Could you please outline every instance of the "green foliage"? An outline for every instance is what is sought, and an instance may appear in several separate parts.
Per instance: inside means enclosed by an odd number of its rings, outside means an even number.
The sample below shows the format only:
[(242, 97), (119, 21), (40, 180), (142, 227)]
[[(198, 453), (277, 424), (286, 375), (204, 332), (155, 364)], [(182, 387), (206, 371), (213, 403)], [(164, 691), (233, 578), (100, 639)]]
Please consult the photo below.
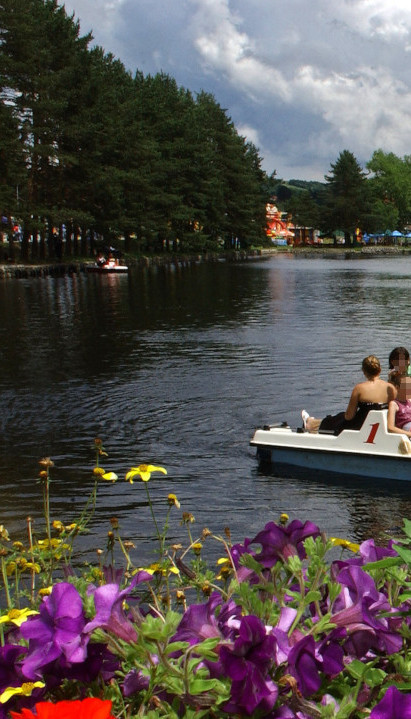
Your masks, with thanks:
[[(258, 691), (261, 684), (276, 688), (272, 716), (278, 716), (289, 709), (290, 715), (320, 719), (365, 719), (391, 686), (397, 686), (405, 693), (411, 690), (410, 628), (407, 591), (411, 565), (411, 521), (405, 520), (403, 534), (396, 541), (397, 556), (364, 565), (360, 554), (351, 566), (364, 577), (359, 582), (374, 580), (376, 589), (385, 600), (368, 624), (376, 597), (365, 592), (358, 606), (334, 607), (335, 600), (343, 597), (342, 586), (335, 581), (328, 554), (336, 542), (316, 534), (307, 537), (298, 551), (289, 531), (286, 544), (278, 543), (276, 558), (266, 566), (258, 551), (242, 554), (239, 567), (231, 562), (232, 544), (204, 529), (196, 540), (192, 538), (190, 526), (195, 518), (184, 512), (178, 526), (188, 533), (188, 544), (168, 545), (167, 532), (172, 515), (180, 507), (175, 495), (169, 495), (164, 529), (160, 530), (147, 486), (153, 472), (167, 474), (164, 468), (152, 465), (140, 465), (126, 473), (127, 480), (143, 479), (158, 539), (157, 561), (145, 569), (153, 573), (153, 581), (135, 587), (116, 609), (124, 623), (104, 621), (93, 630), (92, 641), (105, 645), (120, 661), (116, 675), (108, 682), (101, 676), (91, 682), (69, 679), (48, 689), (46, 700), (75, 699), (84, 695), (111, 699), (115, 716), (185, 719), (222, 719), (231, 715), (226, 703), (242, 699), (241, 683), (223, 672), (223, 652), (228, 649), (233, 666), (245, 673), (250, 691)], [(19, 606), (38, 608), (44, 590), (62, 579), (62, 569), (70, 569), (69, 580), (79, 593), (87, 622), (101, 611), (90, 590), (89, 580), (102, 589), (106, 583), (101, 567), (71, 568), (72, 538), (84, 531), (93, 514), (98, 483), (117, 480), (115, 473), (106, 473), (99, 463), (107, 454), (99, 438), (92, 447), (95, 453), (94, 482), (89, 501), (77, 521), (67, 526), (59, 520), (51, 521), (49, 489), (52, 484), (53, 463), (49, 457), (40, 460), (40, 477), (45, 519), (44, 538), (35, 537), (28, 523), (28, 550), (20, 543), (11, 543), (6, 527), (0, 527), (0, 546), (3, 586), (9, 613), (2, 612), (1, 639), (5, 644), (5, 624), (15, 621)], [(345, 645), (356, 632), (374, 634), (373, 622), (384, 631), (384, 619), (391, 620), (391, 636), (397, 631), (401, 639), (397, 651), (368, 651), (360, 661)], [(116, 589), (127, 588), (128, 582), (142, 568), (134, 561), (119, 533), (118, 522), (112, 521), (108, 550), (102, 561), (113, 560), (112, 575), (118, 563), (126, 566), (126, 573)], [(216, 576), (199, 553), (207, 537), (224, 544), (228, 574)], [(308, 653), (295, 676), (289, 652), (305, 639), (315, 643), (324, 665)], [(347, 653), (330, 677), (324, 666), (328, 648), (335, 652), (339, 640)], [(303, 672), (319, 677), (318, 689), (301, 693), (299, 683)], [(254, 631), (238, 633), (238, 627), (245, 617), (257, 624), (264, 637), (253, 636)], [(121, 692), (124, 679), (134, 674), (139, 686), (128, 695)], [(237, 710), (236, 716), (261, 718), (265, 710), (258, 708), (251, 712)], [(343, 612), (348, 633), (332, 635)], [(363, 600), (367, 608), (358, 626), (358, 612)], [(188, 634), (178, 635), (182, 614)], [(281, 519), (276, 532), (288, 532), (285, 520)], [(342, 539), (339, 544), (358, 551), (358, 546)], [(192, 599), (193, 614), (186, 613), (188, 596)], [(203, 600), (213, 591), (215, 606)], [(28, 554), (40, 566), (27, 565)], [(259, 661), (268, 662), (264, 677)], [(346, 594), (355, 588), (344, 585)], [(267, 655), (267, 640), (273, 653)], [(123, 636), (130, 626), (129, 640)]]
[(347, 241), (355, 231), (356, 227), (361, 226), (364, 213), (366, 209), (366, 183), (365, 174), (353, 154), (345, 149), (339, 156), (336, 162), (331, 164), (331, 173), (325, 176), (327, 187), (325, 195), (325, 203), (322, 214), (323, 229), (333, 230), (340, 229), (344, 231)]
[[(380, 199), (386, 207), (387, 213), (394, 208), (397, 215), (397, 222), (400, 227), (403, 227), (411, 222), (411, 156), (406, 156), (402, 159), (398, 157), (393, 153), (385, 153), (379, 148), (373, 155), (367, 166), (373, 174), (371, 181), (374, 192)], [(393, 229), (393, 226), (387, 223), (385, 228)]]
[(65, 225), (70, 229), (69, 246), (81, 229), (83, 251), (86, 230), (98, 231), (109, 242), (124, 236), (127, 249), (156, 252), (167, 250), (198, 251), (230, 247), (233, 238), (237, 238), (243, 247), (264, 241), (266, 190), (257, 150), (240, 137), (231, 120), (211, 95), (201, 92), (196, 98), (165, 73), (145, 77), (138, 71), (134, 79), (119, 61), (99, 47), (89, 50), (91, 35), (81, 36), (79, 24), (54, 0), (5, 0), (1, 5), (0, 75), (2, 91), (0, 97), (1, 156), (7, 157), (0, 181), (0, 200), (6, 213), (17, 217), (24, 226), (26, 244), (31, 233), (43, 227), (50, 237), (51, 227)]

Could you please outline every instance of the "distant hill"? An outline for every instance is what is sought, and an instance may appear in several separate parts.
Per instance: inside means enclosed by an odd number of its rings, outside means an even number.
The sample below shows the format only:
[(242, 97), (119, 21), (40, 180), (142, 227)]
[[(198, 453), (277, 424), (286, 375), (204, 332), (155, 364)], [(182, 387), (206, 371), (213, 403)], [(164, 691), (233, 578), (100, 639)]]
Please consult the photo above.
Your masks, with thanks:
[(279, 204), (286, 203), (293, 197), (296, 198), (308, 194), (311, 199), (320, 205), (326, 184), (318, 181), (309, 181), (294, 179), (292, 179), (288, 181), (279, 180), (274, 189), (274, 192)]

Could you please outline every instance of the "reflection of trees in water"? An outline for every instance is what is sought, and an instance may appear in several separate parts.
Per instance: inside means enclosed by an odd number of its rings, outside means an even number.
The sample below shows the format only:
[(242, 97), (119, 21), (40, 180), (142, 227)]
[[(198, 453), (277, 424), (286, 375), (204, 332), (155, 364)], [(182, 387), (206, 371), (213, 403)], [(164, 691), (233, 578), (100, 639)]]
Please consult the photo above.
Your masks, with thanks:
[(296, 517), (304, 521), (308, 519), (317, 523), (326, 534), (339, 536), (359, 543), (372, 537), (379, 545), (385, 545), (391, 537), (397, 537), (403, 525), (403, 518), (411, 518), (411, 482), (375, 480), (337, 476), (324, 471), (320, 472), (303, 468), (284, 468), (274, 467), (270, 464), (263, 463), (258, 466), (258, 476), (264, 479), (271, 495), (280, 499), (279, 510), (289, 512), (290, 507), (295, 509), (292, 518)]
[(411, 481), (402, 483), (393, 481), (388, 491), (386, 482), (384, 490), (381, 482), (371, 485), (368, 492), (354, 492), (349, 500), (350, 516), (354, 535), (357, 540), (362, 540), (372, 537), (380, 544), (385, 544), (389, 538), (397, 536), (403, 525), (403, 519), (411, 517)]
[(29, 375), (39, 381), (64, 380), (65, 376), (91, 377), (107, 372), (114, 374), (140, 348), (147, 359), (154, 351), (154, 356), (173, 330), (178, 331), (224, 327), (243, 323), (248, 315), (264, 296), (267, 285), (267, 273), (237, 264), (219, 264), (161, 267), (130, 271), (129, 276), (78, 276), (3, 284), (0, 289), (0, 323), (7, 340), (2, 344), (8, 350), (0, 356), (0, 370), (4, 378), (11, 374), (15, 381), (23, 383)]

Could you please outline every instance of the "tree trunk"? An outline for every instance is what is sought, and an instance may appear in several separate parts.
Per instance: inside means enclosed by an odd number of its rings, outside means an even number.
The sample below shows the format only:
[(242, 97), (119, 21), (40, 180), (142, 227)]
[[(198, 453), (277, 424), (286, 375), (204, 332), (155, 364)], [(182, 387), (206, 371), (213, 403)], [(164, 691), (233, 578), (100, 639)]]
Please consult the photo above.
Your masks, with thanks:
[(29, 256), (29, 242), (30, 232), (28, 226), (26, 222), (24, 222), (23, 237), (21, 243), (21, 260), (24, 262), (28, 262)]
[(55, 255), (54, 248), (54, 235), (53, 224), (52, 220), (49, 216), (47, 219), (47, 236), (48, 258), (50, 259), (54, 259)]
[(9, 218), (8, 235), (8, 244), (9, 248), (8, 255), (8, 259), (9, 261), (14, 262), (15, 258), (15, 250), (13, 236), (13, 227), (11, 217)]
[(73, 250), (74, 256), (78, 257), (79, 250), (78, 243), (78, 239), (79, 229), (77, 225), (74, 225), (73, 230)]
[(38, 257), (39, 252), (38, 237), (38, 232), (36, 229), (33, 233), (33, 238), (31, 246), (31, 257), (32, 261), (37, 259)]
[(45, 260), (46, 256), (46, 245), (45, 228), (43, 223), (40, 233), (39, 254), (39, 256), (41, 260)]
[(91, 256), (94, 256), (95, 244), (95, 233), (93, 228), (91, 228), (90, 231), (90, 242), (89, 251)]
[(72, 253), (72, 238), (73, 226), (71, 222), (68, 222), (66, 225), (65, 251), (66, 256), (71, 257)]
[(85, 257), (87, 256), (87, 232), (86, 230), (83, 226), (81, 229), (81, 236), (80, 251), (82, 256)]

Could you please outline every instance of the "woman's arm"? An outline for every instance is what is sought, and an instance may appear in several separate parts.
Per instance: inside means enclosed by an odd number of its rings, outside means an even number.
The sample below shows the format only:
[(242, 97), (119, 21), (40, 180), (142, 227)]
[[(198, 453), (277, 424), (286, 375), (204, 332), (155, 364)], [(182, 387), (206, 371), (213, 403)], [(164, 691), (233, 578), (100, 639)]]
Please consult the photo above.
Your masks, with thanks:
[(387, 428), (389, 432), (391, 432), (405, 435), (411, 438), (411, 432), (400, 428), (395, 425), (395, 419), (398, 408), (398, 404), (394, 401), (390, 401), (388, 406), (387, 423)]
[(344, 415), (346, 420), (351, 420), (355, 416), (357, 409), (358, 405), (359, 393), (358, 385), (356, 385), (353, 390), (346, 410)]

